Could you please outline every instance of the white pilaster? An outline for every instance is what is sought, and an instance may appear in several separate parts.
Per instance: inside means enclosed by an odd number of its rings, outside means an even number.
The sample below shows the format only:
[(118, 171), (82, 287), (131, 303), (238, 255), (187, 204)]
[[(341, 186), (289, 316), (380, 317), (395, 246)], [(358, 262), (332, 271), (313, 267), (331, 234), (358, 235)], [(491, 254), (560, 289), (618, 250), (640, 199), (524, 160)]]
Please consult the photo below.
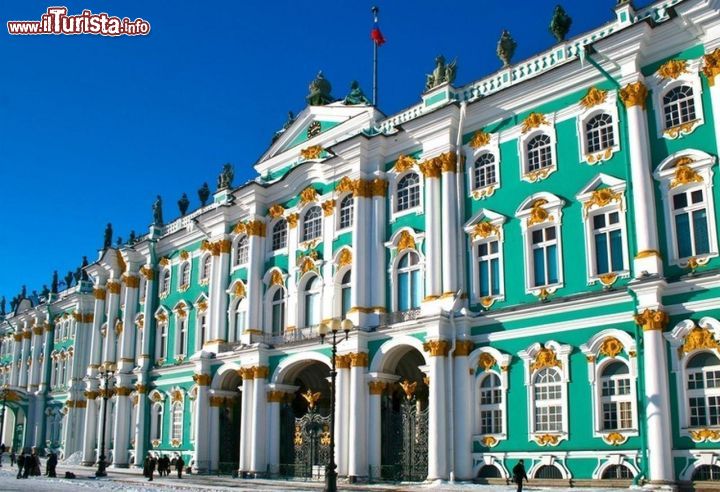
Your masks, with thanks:
[(240, 439), (239, 472), (247, 472), (251, 471), (252, 437), (253, 405), (253, 384), (254, 382), (251, 368), (242, 369), (242, 374), (243, 380), (240, 389), (242, 393), (241, 404), (241, 422)]
[[(266, 225), (261, 219), (257, 219), (251, 223), (254, 224), (253, 229), (248, 231), (249, 237), (249, 256), (247, 288), (248, 303), (247, 324), (247, 330), (250, 334), (261, 333), (262, 329), (263, 285), (262, 281), (264, 266)], [(245, 334), (237, 333), (238, 339)]]
[(113, 467), (124, 468), (128, 467), (129, 461), (129, 450), (130, 427), (132, 412), (132, 403), (129, 397), (132, 390), (131, 383), (132, 377), (128, 374), (121, 373), (117, 375), (117, 382), (118, 386), (115, 389), (115, 415), (114, 422), (108, 421), (107, 425), (113, 427), (113, 439), (114, 443), (113, 454)]
[(116, 353), (116, 324), (118, 317), (118, 312), (120, 300), (121, 284), (118, 280), (110, 279), (107, 284), (107, 327), (104, 339), (103, 356), (103, 363), (115, 363), (117, 354)]
[(448, 342), (443, 340), (433, 340), (426, 343), (426, 351), (430, 353), (429, 376), (429, 403), (428, 448), (428, 480), (447, 479), (448, 475), (447, 471), (446, 438), (446, 413), (445, 388), (447, 382), (445, 376), (446, 358), (449, 348)]
[(455, 294), (459, 289), (458, 280), (459, 274), (458, 270), (457, 253), (458, 244), (457, 237), (458, 222), (457, 215), (457, 178), (456, 155), (453, 151), (441, 155), (442, 211), (442, 272), (443, 294), (448, 298), (448, 302), (452, 302), (451, 294)]
[(23, 341), (22, 332), (19, 328), (13, 336), (14, 343), (13, 344), (13, 362), (11, 368), (11, 386), (19, 386), (19, 379), (21, 371), (21, 365), (22, 347)]
[(454, 434), (454, 466), (455, 478), (461, 480), (469, 480), (473, 478), (472, 469), (472, 437), (473, 433), (472, 422), (473, 422), (471, 380), (469, 372), (469, 363), (468, 356), (474, 346), (470, 340), (456, 341), (456, 348), (454, 354), (454, 361), (453, 394), (454, 398), (453, 405), (455, 415), (451, 416), (453, 420)]
[(335, 459), (337, 466), (337, 472), (339, 476), (343, 477), (348, 475), (348, 450), (351, 437), (348, 427), (349, 420), (348, 401), (350, 386), (350, 359), (348, 355), (338, 355), (336, 359), (337, 377), (336, 381), (334, 433), (335, 439)]
[(27, 361), (30, 356), (31, 350), (30, 346), (31, 342), (32, 333), (27, 322), (24, 322), (24, 328), (22, 334), (23, 338), (22, 343), (21, 363), (20, 368), (21, 369), (19, 381), (19, 387), (26, 388), (28, 384), (28, 372)]
[(135, 273), (128, 273), (122, 278), (125, 286), (124, 293), (124, 307), (122, 319), (123, 330), (120, 336), (120, 356), (118, 362), (118, 371), (122, 373), (129, 373), (135, 368), (135, 338), (136, 334), (135, 323), (135, 319), (138, 300), (140, 277)]
[(210, 339), (207, 341), (208, 345), (217, 347), (217, 344), (227, 341), (227, 320), (228, 298), (227, 290), (229, 281), (230, 263), (231, 241), (227, 237), (223, 237), (218, 242), (218, 247), (213, 250), (212, 274), (211, 275), (209, 293), (209, 317)]
[(250, 471), (256, 476), (265, 474), (267, 469), (267, 452), (266, 447), (268, 436), (268, 431), (266, 423), (267, 410), (266, 380), (269, 368), (266, 366), (257, 366), (253, 368), (253, 387), (252, 422)]
[(442, 250), (441, 195), (439, 173), (430, 172), (425, 175), (425, 210), (426, 232), (425, 271), (425, 299), (432, 300), (439, 298), (442, 293)]
[(82, 463), (85, 465), (92, 465), (96, 460), (97, 435), (99, 406), (96, 398), (99, 390), (98, 385), (98, 380), (93, 378), (86, 378), (87, 384), (87, 388), (85, 395), (87, 399), (84, 426), (83, 453)]
[(371, 184), (373, 209), (372, 224), (372, 238), (371, 273), (370, 278), (372, 282), (371, 289), (371, 299), (373, 310), (378, 313), (385, 312), (386, 308), (386, 283), (387, 271), (386, 256), (387, 252), (384, 244), (386, 240), (386, 218), (387, 214), (386, 207), (387, 182), (382, 178), (375, 178)]
[(350, 409), (349, 434), (354, 440), (349, 447), (348, 468), (348, 476), (362, 478), (367, 477), (368, 469), (367, 436), (368, 431), (367, 424), (368, 390), (365, 378), (368, 364), (368, 356), (367, 352), (350, 353), (351, 362), (350, 375)]
[[(372, 236), (370, 232), (372, 229), (371, 224), (372, 202), (368, 193), (355, 193), (354, 202), (354, 211), (352, 243), (352, 274), (351, 307), (348, 317), (358, 327), (368, 326), (368, 316), (372, 309), (370, 276), (364, 274), (368, 267), (368, 259), (373, 253), (370, 247), (369, 241)], [(368, 186), (357, 186), (361, 189), (367, 189)]]

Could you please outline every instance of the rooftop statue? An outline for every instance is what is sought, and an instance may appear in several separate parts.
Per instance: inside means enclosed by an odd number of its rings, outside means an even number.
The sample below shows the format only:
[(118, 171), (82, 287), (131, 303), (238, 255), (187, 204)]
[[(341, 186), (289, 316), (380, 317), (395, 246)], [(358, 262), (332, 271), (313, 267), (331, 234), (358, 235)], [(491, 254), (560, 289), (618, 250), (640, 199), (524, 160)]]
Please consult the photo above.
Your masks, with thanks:
[(27, 298), (27, 290), (26, 285), (22, 285), (20, 296), (19, 295), (19, 300), (21, 300)]
[(210, 195), (210, 190), (208, 185), (206, 181), (201, 188), (199, 188), (197, 192), (199, 200), (200, 200), (201, 204), (201, 206), (205, 206)]
[(452, 84), (455, 80), (457, 68), (456, 65), (456, 60), (447, 65), (443, 55), (438, 55), (435, 60), (436, 66), (431, 74), (426, 75), (426, 79), (425, 92), (444, 83), (448, 83)]
[(190, 203), (186, 193), (183, 193), (181, 198), (178, 201), (178, 206), (181, 216), (185, 216), (187, 212)]
[(0, 299), (0, 315), (5, 315), (6, 313), (6, 300), (5, 296), (2, 296)]
[(509, 66), (512, 58), (515, 52), (517, 44), (511, 36), (508, 30), (504, 30), (498, 42), (497, 49), (497, 55), (499, 59), (503, 62), (503, 67)]
[(326, 105), (333, 102), (334, 98), (330, 95), (331, 89), (331, 85), (328, 80), (324, 78), (322, 71), (319, 71), (315, 79), (310, 83), (309, 88), (310, 93), (306, 98), (308, 104), (312, 106), (317, 106)]
[(121, 236), (118, 236), (116, 239), (116, 247), (119, 248), (123, 245), (123, 242)]
[(129, 238), (128, 243), (132, 245), (133, 244), (136, 242), (137, 238), (136, 239), (136, 234), (134, 230), (131, 230), (129, 234)]
[(17, 307), (19, 303), (19, 298), (16, 296), (12, 298), (10, 302), (10, 308), (11, 312), (15, 312)]
[(232, 182), (234, 178), (234, 172), (232, 164), (226, 163), (218, 177), (217, 182), (217, 190), (227, 189), (232, 187)]
[(85, 269), (88, 265), (89, 264), (87, 258), (87, 256), (83, 256), (83, 260), (81, 266), (82, 270), (82, 274), (81, 276), (82, 280), (86, 281), (89, 280), (88, 274), (87, 273)]
[(66, 288), (70, 288), (72, 284), (73, 278), (73, 273), (72, 271), (68, 271), (64, 278)]
[(50, 293), (50, 291), (47, 285), (45, 283), (40, 293), (40, 296), (46, 299), (47, 299)]
[(561, 5), (556, 5), (549, 27), (550, 33), (555, 37), (558, 42), (560, 42), (564, 40), (571, 27), (572, 21), (571, 17), (569, 16)]
[(104, 238), (103, 249), (105, 250), (111, 247), (112, 245), (112, 232), (113, 232), (111, 223), (108, 223), (105, 230), (104, 234)]
[(351, 84), (350, 91), (343, 101), (343, 105), (370, 105), (370, 101), (365, 96), (357, 81), (353, 81)]
[(157, 195), (156, 199), (152, 206), (153, 216), (153, 225), (157, 227), (163, 227), (162, 204), (162, 199), (160, 195)]
[(81, 277), (82, 272), (81, 267), (78, 267), (73, 274), (73, 277), (76, 285), (80, 283)]
[(58, 294), (58, 273), (56, 269), (53, 273), (51, 284), (51, 292), (56, 294), (57, 292)]
[(292, 111), (288, 111), (288, 117), (286, 121), (283, 125), (281, 129), (279, 130), (273, 135), (272, 142), (273, 143), (283, 134), (284, 134), (291, 125), (295, 122), (296, 118)]

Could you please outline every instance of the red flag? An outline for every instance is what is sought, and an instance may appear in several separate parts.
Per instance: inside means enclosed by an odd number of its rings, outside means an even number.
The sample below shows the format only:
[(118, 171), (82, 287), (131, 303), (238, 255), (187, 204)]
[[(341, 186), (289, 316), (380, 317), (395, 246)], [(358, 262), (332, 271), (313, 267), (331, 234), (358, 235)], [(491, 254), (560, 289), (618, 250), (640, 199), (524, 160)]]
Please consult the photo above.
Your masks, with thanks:
[(372, 11), (373, 13), (374, 23), (372, 31), (370, 36), (374, 43), (378, 46), (383, 45), (386, 41), (379, 27), (378, 14), (379, 9), (377, 7), (373, 7)]

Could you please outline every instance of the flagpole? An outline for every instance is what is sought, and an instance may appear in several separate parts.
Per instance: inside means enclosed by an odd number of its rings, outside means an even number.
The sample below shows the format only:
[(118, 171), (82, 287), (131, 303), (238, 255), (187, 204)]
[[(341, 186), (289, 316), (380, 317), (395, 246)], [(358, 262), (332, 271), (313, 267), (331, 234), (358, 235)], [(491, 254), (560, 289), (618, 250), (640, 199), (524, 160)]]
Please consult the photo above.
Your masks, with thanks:
[[(378, 89), (378, 43), (373, 39), (373, 94), (372, 101), (374, 107), (377, 107)], [(377, 24), (379, 8), (377, 6), (373, 6), (371, 10), (373, 14), (375, 24)]]

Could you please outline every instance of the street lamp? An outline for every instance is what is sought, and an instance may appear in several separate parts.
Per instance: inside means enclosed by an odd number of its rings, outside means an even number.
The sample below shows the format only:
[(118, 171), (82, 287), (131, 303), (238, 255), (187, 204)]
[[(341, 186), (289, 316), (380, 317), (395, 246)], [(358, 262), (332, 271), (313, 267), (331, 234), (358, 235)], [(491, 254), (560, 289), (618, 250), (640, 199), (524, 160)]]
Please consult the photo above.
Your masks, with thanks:
[(108, 400), (110, 396), (110, 390), (109, 386), (114, 374), (114, 365), (110, 363), (102, 365), (99, 369), (99, 373), (98, 378), (101, 382), (101, 392), (103, 400), (103, 408), (101, 424), (101, 441), (100, 454), (98, 462), (98, 468), (95, 474), (96, 477), (103, 477), (107, 476), (106, 470), (107, 464), (105, 460), (105, 442), (106, 424)]
[[(9, 390), (7, 384), (4, 384), (1, 391), (2, 393), (2, 410), (0, 413), (0, 444), (4, 439), (4, 424), (6, 408), (7, 399)], [(0, 467), (2, 467), (2, 452), (0, 452)]]
[[(336, 368), (337, 345), (344, 340), (347, 340), (350, 331), (353, 327), (352, 321), (348, 319), (343, 320), (342, 323), (337, 319), (333, 319), (328, 323), (322, 323), (319, 330), (321, 341), (324, 345), (328, 332), (332, 333), (332, 338), (330, 342), (332, 351), (331, 364), (331, 381), (330, 396), (331, 406), (329, 430), (330, 434), (330, 445), (329, 462), (326, 468), (324, 492), (337, 492), (337, 474), (336, 470), (337, 466), (334, 459), (335, 439), (334, 432), (335, 410)], [(337, 335), (340, 328), (344, 333), (344, 337), (338, 341)]]

